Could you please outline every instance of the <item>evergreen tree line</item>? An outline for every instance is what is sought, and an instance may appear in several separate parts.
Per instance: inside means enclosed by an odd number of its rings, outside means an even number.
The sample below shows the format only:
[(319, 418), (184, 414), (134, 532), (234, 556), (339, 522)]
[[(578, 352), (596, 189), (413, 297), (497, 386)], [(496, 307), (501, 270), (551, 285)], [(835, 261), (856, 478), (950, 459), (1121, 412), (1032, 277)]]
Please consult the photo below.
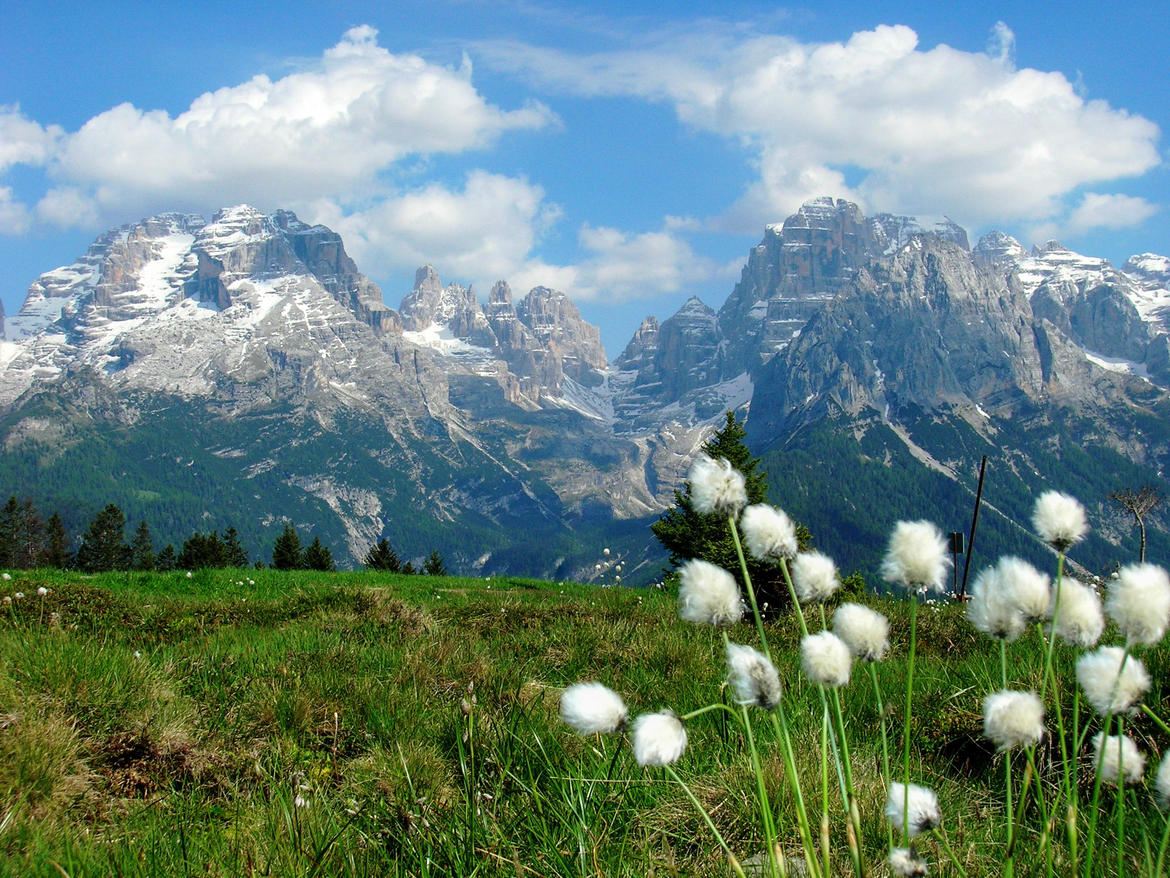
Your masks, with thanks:
[(364, 566), (369, 569), (390, 572), (409, 574), (419, 573), (437, 576), (446, 576), (448, 572), (443, 559), (437, 550), (432, 551), (424, 563), (421, 570), (415, 568), (411, 561), (402, 562), (398, 555), (390, 545), (387, 539), (383, 538), (369, 549), (363, 560)]

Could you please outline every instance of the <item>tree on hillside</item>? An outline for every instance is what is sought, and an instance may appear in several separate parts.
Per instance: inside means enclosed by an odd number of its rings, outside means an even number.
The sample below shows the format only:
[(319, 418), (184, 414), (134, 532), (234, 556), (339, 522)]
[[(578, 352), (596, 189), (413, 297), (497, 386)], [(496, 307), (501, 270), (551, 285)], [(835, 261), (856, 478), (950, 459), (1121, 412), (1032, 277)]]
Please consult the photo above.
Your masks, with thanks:
[(179, 568), (189, 570), (222, 568), (226, 567), (224, 545), (216, 531), (210, 531), (206, 534), (197, 532), (193, 534), (184, 542), (176, 559), (176, 564)]
[(70, 554), (69, 550), (70, 540), (60, 515), (54, 512), (50, 517), (46, 526), (46, 536), (44, 552), (40, 564), (44, 566), (60, 569), (66, 568), (70, 562)]
[(1147, 484), (1137, 489), (1126, 488), (1113, 492), (1108, 497), (1133, 517), (1140, 534), (1139, 563), (1144, 563), (1146, 550), (1146, 531), (1145, 520), (1147, 516), (1163, 502), (1164, 498), (1161, 493), (1155, 486)]
[(44, 550), (44, 525), (31, 498), (20, 501), (12, 495), (0, 511), (0, 566), (23, 569), (34, 569), (41, 561), (41, 556)]
[(223, 532), (222, 537), (223, 557), (224, 565), (228, 567), (244, 568), (249, 566), (248, 554), (241, 545), (238, 533), (234, 526), (230, 526), (227, 530)]
[[(693, 507), (691, 484), (686, 482), (682, 491), (675, 490), (675, 505), (664, 513), (650, 528), (668, 552), (671, 565), (677, 567), (694, 558), (702, 559), (728, 570), (742, 583), (742, 577), (738, 557), (726, 517), (721, 515), (701, 515)], [(727, 411), (724, 425), (703, 445), (702, 452), (712, 458), (725, 458), (744, 476), (749, 504), (767, 502), (767, 475), (757, 471), (759, 459), (752, 456), (744, 441), (746, 434), (742, 424), (732, 412)], [(748, 566), (758, 601), (774, 609), (788, 605), (788, 594), (780, 568), (774, 564), (760, 562), (748, 556)], [(811, 541), (806, 528), (798, 526), (798, 540), (802, 549)]]
[(83, 537), (77, 553), (77, 564), (84, 572), (96, 572), (129, 569), (131, 557), (131, 551), (124, 539), (125, 518), (119, 507), (111, 503), (95, 516)]
[(401, 562), (397, 554), (390, 545), (386, 538), (382, 538), (373, 546), (369, 550), (363, 560), (363, 565), (369, 569), (393, 572), (399, 572), (401, 568)]
[(177, 565), (177, 559), (175, 550), (172, 544), (168, 544), (157, 554), (155, 569), (161, 572), (167, 572), (175, 570)]
[(428, 557), (424, 564), (423, 572), (428, 575), (439, 576), (447, 576), (447, 569), (443, 560), (438, 551), (434, 550)]
[(313, 541), (305, 551), (302, 560), (303, 566), (308, 569), (320, 571), (331, 571), (335, 569), (330, 549), (322, 543), (319, 537), (314, 536)]
[(131, 568), (138, 571), (150, 571), (155, 569), (156, 561), (152, 536), (147, 522), (143, 520), (136, 531), (130, 545), (131, 553)]
[(275, 541), (272, 554), (272, 565), (274, 569), (285, 570), (300, 569), (303, 565), (301, 542), (293, 525), (289, 522)]

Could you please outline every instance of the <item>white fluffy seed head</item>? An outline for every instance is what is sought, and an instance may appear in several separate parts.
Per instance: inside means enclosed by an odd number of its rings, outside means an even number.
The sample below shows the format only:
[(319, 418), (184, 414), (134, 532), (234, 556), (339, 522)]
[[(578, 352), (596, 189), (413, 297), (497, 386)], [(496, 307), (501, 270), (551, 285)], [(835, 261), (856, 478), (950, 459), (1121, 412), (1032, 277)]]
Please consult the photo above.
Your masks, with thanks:
[(892, 874), (901, 878), (926, 878), (929, 874), (929, 870), (926, 864), (912, 848), (895, 847), (891, 849), (887, 861)]
[(820, 552), (811, 551), (798, 554), (792, 563), (790, 571), (798, 600), (803, 603), (812, 602), (820, 603), (830, 599), (840, 586), (840, 582), (835, 564), (832, 559)]
[(936, 795), (931, 789), (913, 784), (908, 787), (902, 783), (894, 782), (889, 785), (885, 814), (893, 827), (897, 830), (907, 829), (911, 838), (941, 825), (941, 813)]
[(773, 709), (779, 704), (781, 696), (781, 686), (777, 670), (764, 654), (749, 646), (728, 642), (726, 649), (729, 681), (735, 691), (738, 702), (742, 704), (754, 704), (769, 710)]
[(633, 747), (635, 758), (639, 765), (663, 766), (677, 761), (685, 750), (687, 742), (687, 735), (681, 721), (672, 710), (664, 710), (656, 713), (640, 715), (633, 723)]
[(1104, 617), (1100, 600), (1093, 588), (1077, 580), (1064, 575), (1060, 583), (1059, 607), (1055, 605), (1057, 590), (1053, 589), (1053, 604), (1050, 608), (1050, 616), (1054, 615), (1052, 627), (1054, 633), (1071, 645), (1088, 648), (1096, 644), (1104, 629)]
[(849, 682), (851, 669), (851, 655), (848, 647), (843, 640), (831, 631), (823, 631), (819, 633), (807, 635), (801, 639), (801, 651), (802, 667), (806, 675), (811, 681), (832, 687), (839, 687)]
[(994, 638), (1008, 642), (1014, 641), (1025, 629), (1026, 621), (1006, 587), (998, 565), (984, 569), (978, 574), (971, 588), (966, 610), (969, 620), (977, 630)]
[(1105, 610), (1126, 638), (1128, 644), (1153, 645), (1162, 639), (1170, 622), (1170, 579), (1164, 569), (1152, 564), (1145, 563), (1124, 566), (1120, 571), (1117, 578), (1111, 580), (1107, 588)]
[(622, 728), (627, 721), (628, 711), (622, 699), (617, 693), (598, 682), (585, 682), (572, 685), (563, 692), (560, 702), (560, 719), (579, 734), (612, 733)]
[(1084, 537), (1088, 530), (1084, 507), (1072, 496), (1055, 491), (1049, 491), (1042, 494), (1035, 503), (1032, 522), (1035, 530), (1039, 537), (1062, 553)]
[(747, 504), (746, 482), (743, 476), (724, 458), (713, 458), (701, 453), (693, 462), (688, 475), (694, 509), (701, 514), (737, 515)]
[(837, 608), (833, 617), (833, 631), (847, 646), (854, 656), (864, 661), (880, 661), (885, 657), (890, 645), (888, 639), (889, 623), (885, 616), (865, 606), (854, 603), (846, 603)]
[[(1086, 698), (1095, 711), (1099, 714), (1132, 712), (1151, 685), (1150, 678), (1141, 660), (1131, 655), (1126, 658), (1123, 649), (1113, 646), (1104, 646), (1082, 656), (1076, 663), (1076, 676)], [(1125, 657), (1124, 668), (1121, 662)]]
[(694, 559), (685, 563), (680, 570), (679, 615), (684, 620), (702, 624), (722, 625), (735, 623), (742, 618), (744, 609), (738, 586), (732, 575), (722, 568), (700, 559)]
[(746, 548), (751, 555), (760, 561), (777, 561), (781, 559), (790, 559), (796, 556), (798, 549), (796, 530), (794, 524), (786, 513), (767, 504), (753, 504), (744, 509), (740, 522)]
[(1022, 747), (1031, 747), (1039, 743), (1044, 733), (1044, 707), (1038, 696), (1033, 692), (1004, 690), (987, 696), (983, 702), (984, 734), (1001, 750)]
[(1047, 616), (1051, 598), (1050, 578), (1030, 564), (1017, 557), (1007, 556), (1000, 559), (997, 565), (999, 570), (1003, 588), (1009, 600), (1023, 616), (1026, 622), (1040, 620)]
[(1156, 800), (1159, 807), (1163, 810), (1170, 810), (1170, 754), (1163, 757), (1156, 775), (1154, 784)]
[(1102, 731), (1093, 737), (1095, 767), (1099, 762), (1102, 782), (1116, 787), (1125, 784), (1139, 784), (1144, 774), (1145, 757), (1139, 751), (1135, 742), (1130, 737), (1113, 735), (1106, 738)]
[(943, 591), (945, 576), (950, 560), (947, 556), (947, 544), (939, 528), (930, 521), (899, 521), (891, 535), (887, 551), (881, 566), (882, 575), (889, 582), (917, 592)]

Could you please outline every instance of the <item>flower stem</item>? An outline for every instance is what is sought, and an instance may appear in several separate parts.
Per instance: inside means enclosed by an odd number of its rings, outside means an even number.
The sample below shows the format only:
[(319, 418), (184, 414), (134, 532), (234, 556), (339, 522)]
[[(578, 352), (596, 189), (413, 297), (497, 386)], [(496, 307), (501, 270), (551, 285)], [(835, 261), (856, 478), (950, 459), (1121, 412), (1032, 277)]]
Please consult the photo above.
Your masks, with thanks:
[(681, 787), (692, 803), (726, 853), (732, 866), (741, 878), (746, 878), (745, 873), (720, 832), (715, 826), (708, 813), (673, 767), (668, 764), (663, 767), (674, 781)]
[(912, 712), (913, 683), (916, 645), (916, 622), (918, 602), (917, 592), (911, 594), (910, 644), (909, 649), (906, 688), (906, 705), (904, 718), (903, 741), (903, 772), (904, 790), (902, 847), (908, 846), (910, 837), (909, 826), (910, 752), (910, 727)]

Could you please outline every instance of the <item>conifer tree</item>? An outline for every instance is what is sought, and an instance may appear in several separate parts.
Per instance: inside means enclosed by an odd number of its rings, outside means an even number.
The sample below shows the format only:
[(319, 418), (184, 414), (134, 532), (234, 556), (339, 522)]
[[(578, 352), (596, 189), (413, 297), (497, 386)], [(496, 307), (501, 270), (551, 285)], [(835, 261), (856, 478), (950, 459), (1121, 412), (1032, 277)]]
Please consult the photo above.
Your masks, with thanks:
[(167, 544), (158, 554), (155, 565), (155, 569), (161, 572), (167, 572), (175, 570), (177, 561), (175, 549), (172, 544)]
[(155, 569), (156, 561), (152, 536), (147, 522), (143, 520), (137, 529), (130, 545), (131, 551), (131, 568), (138, 571), (150, 571)]
[(77, 555), (77, 564), (84, 572), (95, 572), (129, 569), (131, 557), (131, 551), (124, 539), (125, 518), (119, 507), (111, 503), (95, 516), (83, 537)]
[(225, 566), (230, 567), (242, 568), (250, 566), (247, 553), (243, 548), (240, 542), (238, 533), (234, 526), (230, 526), (227, 530), (223, 532), (221, 541), (223, 553), (223, 559)]
[(368, 569), (392, 572), (399, 572), (401, 568), (401, 562), (398, 556), (391, 546), (386, 538), (382, 538), (373, 546), (369, 550), (362, 562)]
[(319, 537), (314, 536), (313, 541), (305, 551), (302, 560), (303, 567), (313, 570), (322, 571), (331, 571), (335, 569), (331, 553), (328, 547), (321, 542)]
[(447, 576), (447, 570), (444, 562), (438, 551), (434, 550), (427, 558), (424, 565), (423, 572), (428, 575), (439, 576)]
[(46, 528), (46, 539), (44, 552), (39, 563), (44, 566), (60, 569), (64, 569), (70, 565), (69, 548), (70, 541), (62, 520), (56, 511), (49, 518)]
[(286, 570), (298, 569), (302, 568), (302, 549), (300, 540), (293, 525), (289, 522), (275, 541), (272, 554), (272, 565), (275, 569)]

